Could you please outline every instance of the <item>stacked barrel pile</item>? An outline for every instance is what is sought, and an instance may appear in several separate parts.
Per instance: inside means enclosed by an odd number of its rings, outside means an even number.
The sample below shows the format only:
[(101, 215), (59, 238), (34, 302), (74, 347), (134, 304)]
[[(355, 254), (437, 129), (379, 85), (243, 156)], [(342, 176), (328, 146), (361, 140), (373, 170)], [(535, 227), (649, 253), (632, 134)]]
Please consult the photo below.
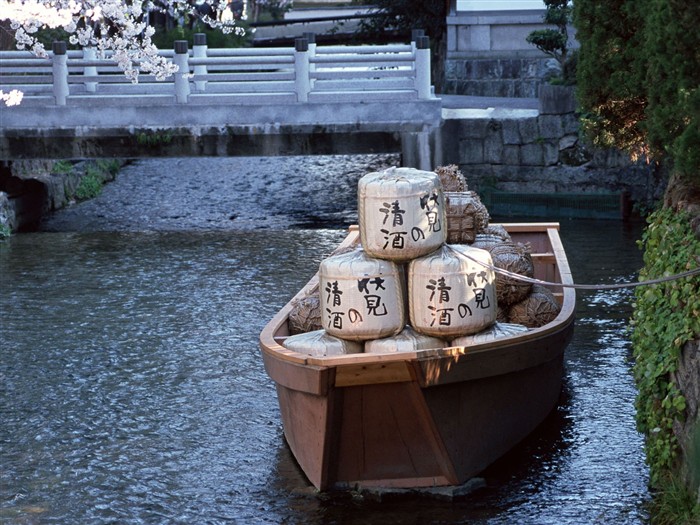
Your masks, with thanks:
[(542, 308), (524, 305), (533, 295), (532, 285), (494, 273), (494, 267), (502, 267), (520, 274), (533, 276), (532, 261), (526, 246), (513, 243), (504, 229), (490, 226), (488, 212), (475, 193), (467, 191), (463, 176), (453, 165), (430, 172), (407, 168), (394, 168), (365, 175), (358, 183), (358, 205), (360, 245), (322, 260), (319, 270), (319, 286), (315, 294), (294, 303), (289, 320), (291, 335), (283, 344), (289, 349), (317, 356), (335, 355), (363, 352), (374, 353), (418, 350), (451, 346), (462, 346), (526, 331), (528, 327), (543, 324)]

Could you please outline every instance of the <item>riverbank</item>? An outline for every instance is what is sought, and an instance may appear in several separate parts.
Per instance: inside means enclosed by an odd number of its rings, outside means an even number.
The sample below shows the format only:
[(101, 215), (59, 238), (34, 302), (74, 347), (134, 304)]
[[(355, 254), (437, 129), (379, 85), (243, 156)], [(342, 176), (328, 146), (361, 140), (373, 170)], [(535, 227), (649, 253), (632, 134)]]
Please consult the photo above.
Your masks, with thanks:
[(52, 160), (34, 161), (13, 161), (7, 165), (0, 167), (0, 237), (4, 237), (18, 231), (32, 231), (38, 229), (43, 219), (58, 210), (63, 209), (78, 202), (96, 197), (107, 182), (113, 181), (120, 168), (127, 163), (123, 159), (101, 159), (93, 161), (56, 161)]

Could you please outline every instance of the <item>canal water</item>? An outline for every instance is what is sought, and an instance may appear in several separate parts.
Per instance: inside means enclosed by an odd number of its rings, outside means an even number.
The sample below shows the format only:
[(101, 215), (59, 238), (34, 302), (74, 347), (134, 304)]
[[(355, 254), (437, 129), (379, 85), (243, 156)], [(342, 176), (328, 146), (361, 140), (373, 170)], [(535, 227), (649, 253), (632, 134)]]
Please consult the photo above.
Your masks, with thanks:
[[(417, 497), (374, 498), (352, 493), (318, 494), (298, 469), (284, 441), (274, 386), (265, 374), (257, 345), (259, 332), (270, 317), (301, 287), (344, 235), (343, 226), (356, 220), (355, 186), (360, 175), (396, 159), (360, 156), (346, 157), (150, 160), (129, 164), (98, 199), (63, 210), (46, 222), (41, 232), (15, 235), (0, 245), (0, 523), (181, 524), (258, 523), (281, 524), (642, 524), (648, 519), (644, 506), (649, 497), (641, 436), (635, 430), (628, 322), (632, 298), (630, 291), (579, 292), (575, 336), (566, 353), (565, 381), (559, 406), (531, 437), (482, 474), (482, 489), (451, 501)], [(561, 220), (561, 233), (576, 282), (614, 283), (634, 280), (642, 258), (636, 243), (642, 227), (614, 221)]]

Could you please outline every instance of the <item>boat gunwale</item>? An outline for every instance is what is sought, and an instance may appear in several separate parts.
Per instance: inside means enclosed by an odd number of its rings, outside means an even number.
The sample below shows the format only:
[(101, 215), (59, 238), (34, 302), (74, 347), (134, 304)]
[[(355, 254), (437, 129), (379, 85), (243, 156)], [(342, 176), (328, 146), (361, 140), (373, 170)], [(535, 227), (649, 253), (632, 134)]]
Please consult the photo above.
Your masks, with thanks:
[[(469, 355), (474, 357), (505, 347), (515, 347), (551, 336), (564, 330), (573, 322), (575, 309), (575, 290), (568, 287), (563, 288), (561, 310), (554, 320), (540, 327), (530, 329), (526, 332), (468, 346), (454, 346), (406, 352), (348, 354), (330, 357), (316, 357), (290, 350), (284, 347), (275, 335), (287, 320), (294, 301), (307, 296), (318, 284), (318, 272), (267, 324), (260, 335), (260, 346), (263, 352), (275, 358), (300, 365), (319, 369), (367, 364), (420, 361), (435, 359), (450, 358)], [(555, 263), (561, 284), (574, 284), (567, 258), (558, 233), (559, 223), (549, 223), (505, 223), (501, 225), (510, 233), (546, 233), (555, 259)], [(349, 233), (339, 248), (355, 244), (359, 237), (359, 228), (355, 225), (349, 228)]]

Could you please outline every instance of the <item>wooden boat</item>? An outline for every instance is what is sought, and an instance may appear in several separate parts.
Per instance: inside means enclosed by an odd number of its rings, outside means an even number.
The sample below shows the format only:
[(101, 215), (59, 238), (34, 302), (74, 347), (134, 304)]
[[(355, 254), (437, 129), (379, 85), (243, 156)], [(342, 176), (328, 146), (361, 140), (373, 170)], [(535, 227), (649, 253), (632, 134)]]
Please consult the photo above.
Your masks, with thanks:
[[(573, 335), (575, 298), (574, 288), (556, 287), (553, 291), (562, 308), (554, 321), (525, 333), (471, 346), (386, 354), (355, 354), (332, 357), (313, 357), (288, 350), (282, 344), (289, 334), (287, 320), (292, 300), (262, 330), (260, 343), (266, 371), (276, 384), (285, 437), (294, 456), (311, 483), (320, 490), (355, 488), (409, 488), (459, 485), (469, 480), (527, 436), (555, 408), (561, 389), (564, 350)], [(504, 224), (514, 241), (531, 243), (536, 278), (551, 282), (572, 284), (570, 269), (558, 234), (558, 223)], [(318, 284), (317, 274), (296, 297), (306, 297)], [(357, 228), (353, 226), (343, 245), (359, 242)]]

